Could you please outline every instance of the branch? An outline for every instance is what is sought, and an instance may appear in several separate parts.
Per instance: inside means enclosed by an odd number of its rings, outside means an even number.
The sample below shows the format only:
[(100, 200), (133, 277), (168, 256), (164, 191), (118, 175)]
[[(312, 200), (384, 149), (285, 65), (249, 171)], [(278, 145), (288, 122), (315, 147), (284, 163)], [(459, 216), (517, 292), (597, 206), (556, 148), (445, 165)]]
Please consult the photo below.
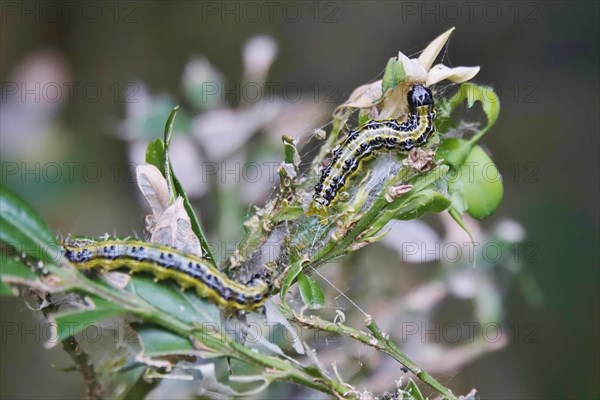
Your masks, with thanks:
[(439, 393), (445, 398), (451, 400), (458, 400), (451, 390), (445, 387), (431, 376), (421, 369), (401, 351), (395, 343), (389, 339), (389, 335), (382, 332), (371, 316), (367, 315), (366, 326), (372, 333), (369, 333), (347, 326), (341, 323), (334, 323), (322, 319), (314, 315), (306, 317), (301, 313), (299, 314), (295, 312), (285, 304), (282, 310), (287, 318), (292, 318), (301, 325), (305, 327), (333, 333), (352, 338), (364, 344), (389, 355), (405, 367), (421, 380)]

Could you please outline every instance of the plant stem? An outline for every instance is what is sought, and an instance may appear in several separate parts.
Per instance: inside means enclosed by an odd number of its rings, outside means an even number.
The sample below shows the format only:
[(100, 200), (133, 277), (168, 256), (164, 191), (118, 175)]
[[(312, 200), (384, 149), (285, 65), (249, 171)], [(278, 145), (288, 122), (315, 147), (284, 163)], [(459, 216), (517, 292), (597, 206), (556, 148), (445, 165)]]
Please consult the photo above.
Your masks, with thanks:
[(380, 329), (373, 319), (369, 315), (367, 318), (366, 327), (372, 332), (370, 334), (342, 324), (329, 322), (313, 315), (307, 318), (298, 314), (286, 306), (281, 309), (287, 317), (293, 318), (302, 325), (308, 328), (317, 329), (350, 337), (389, 355), (405, 367), (421, 380), (439, 393), (445, 398), (451, 400), (458, 400), (454, 394), (431, 376), (422, 370), (399, 349)]
[(394, 342), (390, 340), (388, 335), (384, 334), (372, 318), (368, 316), (366, 325), (367, 327), (379, 341), (383, 343), (382, 351), (389, 355), (398, 361), (414, 374), (422, 381), (441, 394), (445, 398), (451, 400), (458, 400), (451, 390), (445, 387), (431, 376), (421, 369), (401, 351)]
[[(331, 379), (321, 373), (316, 373), (314, 368), (304, 367), (276, 357), (259, 353), (231, 339), (228, 335), (218, 332), (202, 330), (182, 321), (144, 302), (134, 305), (116, 302), (126, 308), (134, 315), (144, 320), (155, 324), (184, 337), (188, 337), (193, 342), (198, 342), (217, 353), (221, 353), (233, 358), (270, 369), (269, 374), (274, 380), (283, 380), (303, 385), (340, 398), (349, 398), (347, 388), (341, 383)], [(108, 290), (98, 290), (94, 284), (86, 287), (86, 291), (103, 297), (113, 301), (112, 296), (107, 296)]]

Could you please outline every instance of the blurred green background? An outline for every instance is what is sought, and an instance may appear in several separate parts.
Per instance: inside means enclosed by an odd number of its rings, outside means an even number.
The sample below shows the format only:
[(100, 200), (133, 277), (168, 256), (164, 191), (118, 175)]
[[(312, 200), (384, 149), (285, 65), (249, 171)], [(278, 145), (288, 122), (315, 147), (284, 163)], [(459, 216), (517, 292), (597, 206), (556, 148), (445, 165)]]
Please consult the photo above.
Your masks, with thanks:
[[(545, 297), (539, 309), (526, 304), (523, 294), (516, 287), (506, 295), (506, 327), (535, 323), (535, 341), (518, 340), (471, 363), (441, 381), (461, 394), (475, 387), (484, 398), (599, 398), (599, 303), (599, 71), (599, 3), (585, 1), (517, 2), (450, 2), (360, 1), (338, 2), (206, 2), (180, 1), (55, 3), (2, 1), (0, 63), (2, 86), (1, 120), (8, 121), (2, 125), (2, 162), (66, 160), (101, 165), (103, 176), (92, 184), (79, 178), (53, 183), (30, 174), (23, 177), (3, 171), (2, 180), (31, 203), (58, 233), (78, 232), (90, 235), (142, 233), (144, 206), (137, 197), (135, 183), (127, 178), (128, 147), (117, 135), (128, 105), (122, 91), (131, 83), (144, 82), (151, 94), (169, 94), (175, 103), (184, 104), (180, 80), (187, 61), (202, 54), (232, 82), (240, 79), (243, 66), (241, 48), (252, 35), (268, 34), (278, 42), (279, 52), (268, 79), (281, 84), (293, 82), (302, 87), (306, 99), (314, 99), (315, 83), (321, 90), (316, 99), (323, 106), (322, 119), (358, 85), (378, 79), (388, 59), (400, 50), (409, 56), (421, 50), (429, 41), (452, 26), (457, 26), (443, 63), (451, 66), (479, 65), (483, 68), (474, 81), (494, 85), (501, 98), (502, 111), (495, 127), (483, 140), (504, 175), (505, 199), (491, 221), (506, 216), (522, 223), (534, 251), (528, 266)], [(77, 398), (83, 394), (83, 381), (77, 373), (63, 373), (51, 366), (69, 366), (69, 360), (58, 347), (46, 351), (34, 332), (38, 322), (20, 298), (1, 299), (2, 326), (0, 392), (2, 398)], [(12, 93), (33, 56), (54, 65), (54, 82), (75, 82), (71, 97), (64, 91), (57, 103), (22, 101), (22, 92)], [(211, 212), (211, 202), (197, 202), (200, 214)], [(334, 84), (332, 92), (322, 91), (327, 83)], [(307, 120), (307, 129), (318, 125)]]

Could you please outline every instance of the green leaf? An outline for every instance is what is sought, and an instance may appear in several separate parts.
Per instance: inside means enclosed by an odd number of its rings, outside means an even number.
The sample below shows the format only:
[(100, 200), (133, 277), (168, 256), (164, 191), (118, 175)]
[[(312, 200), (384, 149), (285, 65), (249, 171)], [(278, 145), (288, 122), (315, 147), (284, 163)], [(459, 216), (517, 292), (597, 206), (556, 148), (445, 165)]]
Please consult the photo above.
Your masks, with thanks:
[(175, 174), (171, 163), (169, 159), (169, 155), (168, 151), (175, 119), (179, 107), (177, 106), (173, 108), (173, 109), (167, 121), (165, 128), (164, 140), (165, 144), (165, 153), (164, 151), (165, 165), (164, 169), (166, 173), (165, 177), (168, 183), (172, 180), (175, 196), (180, 196), (183, 198), (184, 206), (188, 215), (190, 218), (193, 232), (195, 233), (199, 240), (203, 250), (204, 258), (215, 265), (215, 261), (207, 241), (196, 214), (183, 187)]
[(492, 87), (470, 83), (464, 83), (460, 85), (459, 90), (448, 102), (451, 110), (453, 110), (466, 99), (467, 101), (467, 107), (470, 108), (478, 101), (482, 104), (482, 108), (488, 119), (488, 122), (483, 131), (478, 133), (480, 136), (492, 127), (496, 121), (500, 111), (500, 102), (499, 98)]
[(28, 282), (37, 281), (37, 276), (23, 263), (16, 259), (8, 257), (6, 254), (0, 254), (0, 296), (12, 296), (16, 294), (13, 290), (10, 285), (3, 281), (6, 276), (23, 283)]
[[(448, 166), (441, 165), (423, 175), (419, 175), (407, 182), (412, 185), (412, 189), (407, 193), (395, 199), (387, 208), (386, 212), (390, 212), (396, 214), (401, 214), (406, 207), (415, 208), (409, 204), (413, 201), (420, 203), (423, 201), (420, 194), (421, 192), (431, 190), (433, 187), (435, 182), (444, 177), (448, 171)], [(440, 201), (442, 199), (435, 199)]]
[(430, 190), (425, 190), (415, 194), (408, 201), (398, 212), (394, 218), (401, 220), (409, 220), (418, 218), (427, 213), (438, 213), (447, 209), (451, 203), (450, 199), (447, 198), (435, 190), (429, 189)]
[(290, 287), (293, 283), (298, 275), (302, 272), (302, 265), (300, 261), (295, 261), (297, 262), (293, 262), (291, 266), (287, 272), (283, 281), (281, 289), (280, 294), (281, 299), (284, 300), (285, 296), (288, 292)]
[[(455, 169), (458, 169), (464, 160), (465, 159), (458, 159), (463, 156), (463, 151), (470, 151), (470, 147), (466, 141), (456, 138), (448, 138), (442, 140), (436, 152), (436, 158), (443, 159), (445, 163), (449, 165)], [(464, 158), (469, 154), (467, 152)]]
[(19, 252), (24, 252), (37, 259), (48, 262), (57, 260), (60, 256), (59, 246), (56, 241), (54, 235), (47, 225), (29, 205), (17, 195), (5, 186), (0, 183), (0, 241), (6, 242), (12, 246)]
[(456, 139), (450, 139), (442, 141), (437, 151), (437, 155), (442, 158), (450, 165), (454, 168), (459, 168), (468, 156), (473, 148), (485, 133), (491, 129), (497, 120), (500, 110), (500, 102), (498, 97), (491, 87), (468, 83), (464, 83), (459, 87), (459, 91), (451, 98), (448, 101), (450, 112), (454, 110), (466, 99), (468, 108), (471, 108), (476, 101), (480, 102), (488, 120), (486, 126), (466, 141), (456, 141)]
[[(474, 244), (475, 242), (474, 238), (471, 231), (465, 223), (463, 219), (463, 212), (453, 206), (448, 210), (450, 215), (455, 221), (464, 231), (469, 237), (472, 243)], [(476, 260), (474, 259), (473, 265), (477, 264), (476, 263)]]
[(300, 162), (300, 157), (295, 144), (294, 145), (294, 140), (292, 137), (283, 135), (282, 139), (284, 146), (284, 162), (291, 165), (298, 166)]
[[(199, 240), (203, 250), (203, 258), (213, 264), (216, 264), (214, 257), (211, 252), (210, 247), (203, 231), (200, 224), (197, 216), (186, 193), (185, 192), (180, 182), (177, 178), (173, 172), (172, 176), (174, 184), (175, 192), (183, 198), (184, 207), (189, 217), (190, 217), (192, 230), (195, 233)], [(171, 168), (172, 171), (172, 165)]]
[(396, 87), (399, 83), (404, 82), (406, 78), (406, 74), (402, 64), (397, 57), (391, 57), (386, 66), (382, 80), (382, 95), (385, 95), (387, 91), (392, 89)]
[(424, 398), (420, 390), (416, 384), (412, 379), (409, 379), (409, 381), (403, 391), (403, 397), (401, 397), (405, 400), (424, 400)]
[(93, 301), (93, 306), (85, 309), (72, 312), (62, 313), (52, 315), (52, 319), (55, 321), (57, 330), (57, 340), (61, 341), (97, 323), (105, 320), (109, 318), (117, 316), (126, 312), (126, 310), (115, 304), (95, 295), (90, 295), (85, 298)]
[(479, 146), (475, 146), (469, 155), (463, 167), (463, 168), (473, 163), (475, 171), (475, 179), (466, 181), (468, 182), (463, 181), (463, 189), (462, 193), (467, 205), (467, 212), (473, 217), (479, 219), (487, 218), (497, 210), (503, 198), (503, 185), (502, 178), (495, 164), (484, 150)]
[(161, 173), (165, 176), (165, 148), (164, 143), (162, 139), (156, 139), (150, 142), (147, 147), (145, 159), (146, 163), (153, 165), (158, 168)]
[[(164, 175), (166, 179), (169, 193), (170, 197), (170, 205), (174, 202), (176, 198), (176, 194), (173, 189), (175, 177), (174, 177), (168, 151), (169, 147), (176, 115), (180, 106), (175, 106), (172, 110), (167, 120), (164, 131), (164, 167), (163, 169), (165, 174)], [(173, 175), (173, 178), (170, 177)]]
[[(496, 166), (487, 153), (479, 146), (475, 146), (462, 165), (455, 176), (449, 179), (449, 190), (455, 200), (454, 201), (455, 208), (460, 212), (466, 212), (474, 218), (481, 219), (488, 217), (496, 211), (503, 197), (503, 187), (502, 178)], [(461, 198), (456, 197), (457, 192)]]
[(324, 304), (324, 294), (321, 288), (314, 279), (308, 276), (301, 272), (298, 276), (298, 282), (301, 296), (305, 304), (311, 308), (321, 308)]
[(362, 109), (360, 109), (359, 112), (358, 116), (358, 120), (357, 124), (359, 127), (367, 123), (371, 118), (370, 114)]
[(167, 120), (167, 122), (165, 126), (164, 134), (164, 138), (165, 148), (167, 148), (168, 149), (172, 135), (173, 131), (173, 128), (176, 116), (179, 109), (179, 106), (174, 106)]
[(447, 100), (442, 99), (436, 103), (436, 116), (434, 120), (434, 123), (436, 131), (441, 134), (444, 134), (449, 131), (449, 129), (455, 126), (455, 125), (451, 118), (450, 118), (452, 110), (450, 109), (450, 105)]
[(422, 175), (419, 175), (412, 179), (407, 182), (414, 186), (413, 187), (410, 193), (415, 193), (425, 189), (432, 185), (438, 180), (442, 178), (447, 174), (449, 169), (448, 166), (443, 165), (439, 165), (439, 166), (426, 173)]
[[(391, 219), (396, 218), (404, 213), (405, 207), (410, 207), (410, 210), (414, 211), (416, 205), (412, 204), (422, 191), (435, 189), (433, 184), (445, 177), (449, 169), (447, 165), (440, 165), (429, 172), (419, 175), (407, 182), (412, 185), (412, 189), (407, 193), (393, 200), (386, 208), (384, 214), (377, 217), (372, 223), (369, 230), (369, 237), (376, 235)], [(445, 202), (439, 198), (435, 198), (430, 210), (433, 212), (436, 208), (441, 208)], [(415, 204), (419, 204), (423, 200), (416, 200)]]
[(149, 358), (153, 358), (176, 354), (183, 355), (197, 355), (198, 351), (193, 346), (189, 339), (163, 329), (159, 327), (147, 324), (134, 324), (133, 326), (138, 334), (144, 350), (144, 355)]
[(168, 314), (186, 323), (220, 323), (219, 310), (215, 305), (197, 296), (192, 288), (182, 292), (177, 284), (166, 280), (157, 284), (151, 277), (141, 274), (133, 276), (129, 286), (130, 290), (160, 311)]
[(0, 296), (13, 296), (17, 295), (10, 286), (2, 281), (0, 281)]
[[(125, 375), (126, 378), (131, 378), (126, 380), (128, 384), (126, 392), (119, 397), (123, 399), (145, 399), (150, 392), (160, 383), (160, 379), (154, 379), (148, 380), (144, 378), (144, 373), (147, 369), (146, 365), (142, 365), (132, 368), (128, 371), (124, 372), (119, 372), (120, 375)], [(134, 383), (129, 384), (132, 380)]]
[(2, 254), (0, 264), (0, 277), (8, 276), (16, 278), (25, 281), (33, 281), (37, 280), (37, 275), (31, 271), (29, 267), (17, 259), (11, 258), (4, 254)]

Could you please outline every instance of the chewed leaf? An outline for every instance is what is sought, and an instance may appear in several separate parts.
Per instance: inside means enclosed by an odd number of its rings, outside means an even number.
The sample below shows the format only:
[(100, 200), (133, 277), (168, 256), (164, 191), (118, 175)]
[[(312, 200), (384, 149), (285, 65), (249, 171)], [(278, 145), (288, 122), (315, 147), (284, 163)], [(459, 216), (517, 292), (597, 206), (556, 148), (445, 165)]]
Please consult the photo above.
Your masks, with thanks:
[(159, 169), (155, 166), (150, 164), (137, 166), (136, 171), (137, 182), (140, 190), (150, 206), (155, 219), (160, 218), (169, 205), (169, 193), (166, 180)]
[[(448, 211), (450, 215), (454, 220), (464, 231), (469, 237), (472, 243), (475, 243), (475, 238), (474, 240), (473, 234), (465, 222), (463, 218), (463, 212), (453, 206), (451, 206)], [(474, 266), (476, 265), (476, 261), (474, 258), (473, 264)]]
[(476, 101), (480, 102), (483, 110), (487, 117), (488, 123), (484, 129), (476, 135), (477, 139), (491, 128), (495, 123), (498, 117), (500, 110), (500, 100), (492, 87), (470, 83), (465, 83), (460, 86), (459, 92), (448, 101), (453, 109), (464, 100), (467, 99), (467, 105), (470, 109)]
[(481, 137), (491, 129), (497, 120), (500, 110), (500, 101), (497, 95), (491, 87), (478, 85), (469, 83), (464, 83), (460, 87), (458, 92), (448, 101), (448, 105), (450, 113), (466, 100), (468, 108), (471, 108), (475, 102), (480, 102), (483, 110), (487, 118), (487, 123), (485, 127), (479, 131), (468, 140), (459, 140), (455, 138), (446, 139), (441, 142), (437, 152), (439, 157), (443, 158), (447, 164), (456, 169), (461, 167)]
[(155, 225), (151, 234), (151, 241), (181, 250), (187, 253), (196, 255), (202, 257), (202, 249), (198, 238), (192, 230), (191, 222), (184, 206), (182, 197), (178, 197), (174, 203), (166, 209), (162, 215), (158, 216)]

